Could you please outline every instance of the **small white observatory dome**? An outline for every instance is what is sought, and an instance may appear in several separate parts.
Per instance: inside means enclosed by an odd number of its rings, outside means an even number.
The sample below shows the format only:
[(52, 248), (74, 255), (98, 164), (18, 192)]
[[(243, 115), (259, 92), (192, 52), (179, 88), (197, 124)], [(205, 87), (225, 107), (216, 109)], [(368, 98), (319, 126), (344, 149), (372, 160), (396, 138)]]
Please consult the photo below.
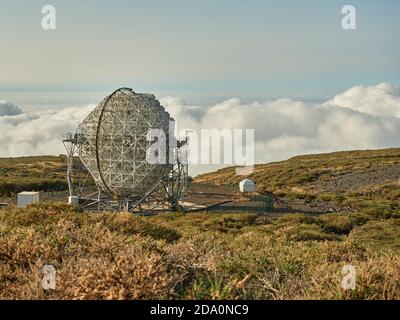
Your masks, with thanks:
[(249, 179), (243, 179), (239, 184), (239, 186), (240, 192), (244, 193), (249, 192), (256, 192), (256, 183), (253, 181)]

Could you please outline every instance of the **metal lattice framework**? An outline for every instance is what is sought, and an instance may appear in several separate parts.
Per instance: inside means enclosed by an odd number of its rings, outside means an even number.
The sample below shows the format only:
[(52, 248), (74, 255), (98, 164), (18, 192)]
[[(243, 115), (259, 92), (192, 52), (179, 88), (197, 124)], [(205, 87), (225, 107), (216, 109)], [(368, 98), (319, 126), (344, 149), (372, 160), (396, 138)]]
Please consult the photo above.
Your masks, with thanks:
[[(64, 142), (68, 155), (68, 179), (70, 195), (79, 197), (81, 203), (88, 207), (96, 203), (97, 209), (112, 209), (133, 211), (145, 207), (149, 209), (162, 208), (167, 204), (170, 209), (176, 209), (179, 205), (179, 201), (186, 186), (187, 176), (187, 161), (182, 161), (186, 155), (187, 140), (177, 141), (170, 132), (171, 117), (152, 94), (139, 94), (128, 88), (120, 88), (104, 99), (79, 125), (75, 134), (70, 134)], [(167, 150), (172, 149), (172, 154), (177, 161), (170, 163), (170, 153), (167, 151), (166, 164), (161, 163), (152, 164), (147, 161), (147, 153), (153, 141), (147, 136), (150, 129), (161, 129), (165, 134)], [(89, 175), (92, 177), (97, 188), (94, 192), (85, 191)]]

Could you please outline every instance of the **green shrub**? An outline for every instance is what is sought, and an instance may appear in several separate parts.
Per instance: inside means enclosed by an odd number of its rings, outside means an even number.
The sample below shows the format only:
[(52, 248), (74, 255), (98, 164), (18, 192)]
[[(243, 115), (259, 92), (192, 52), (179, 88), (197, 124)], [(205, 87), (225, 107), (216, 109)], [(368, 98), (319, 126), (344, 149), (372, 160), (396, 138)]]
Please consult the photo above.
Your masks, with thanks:
[(286, 231), (286, 239), (294, 241), (328, 241), (339, 240), (339, 237), (337, 235), (328, 233), (324, 231), (321, 227), (316, 224), (301, 224), (293, 227)]
[(276, 221), (277, 224), (313, 224), (317, 222), (317, 220), (315, 216), (311, 216), (311, 215), (296, 213), (298, 214), (290, 214), (284, 215), (278, 218)]
[[(81, 213), (69, 205), (44, 203), (23, 209), (0, 208), (0, 299), (358, 299), (400, 299), (399, 279), (400, 275), (400, 219), (382, 219), (360, 213), (317, 215), (294, 214), (277, 217), (273, 215), (218, 214), (206, 213), (181, 214), (177, 213), (148, 217), (139, 217), (126, 213)], [(46, 264), (53, 264), (57, 270), (57, 289), (46, 293), (41, 286), (41, 268)], [(355, 291), (344, 291), (341, 285), (342, 267), (348, 263), (357, 267), (357, 287)], [(228, 232), (218, 232), (219, 227), (225, 228)]]
[(352, 231), (354, 227), (365, 224), (368, 220), (372, 219), (368, 215), (359, 213), (333, 213), (327, 214), (322, 216), (318, 218), (318, 223), (324, 231), (332, 233), (341, 234), (348, 234)]
[(372, 246), (377, 248), (381, 248), (385, 246), (390, 247), (394, 249), (400, 249), (400, 219), (390, 219), (388, 220), (374, 221), (370, 221), (363, 225), (354, 229), (350, 234), (349, 237), (350, 240), (361, 244), (365, 246)]
[(148, 236), (154, 239), (159, 240), (164, 240), (170, 243), (176, 241), (181, 237), (179, 233), (174, 229), (161, 225), (159, 225), (146, 221), (146, 219), (141, 217), (136, 217), (129, 213), (116, 213), (112, 218), (107, 220), (107, 225), (112, 231), (128, 235), (135, 235)]

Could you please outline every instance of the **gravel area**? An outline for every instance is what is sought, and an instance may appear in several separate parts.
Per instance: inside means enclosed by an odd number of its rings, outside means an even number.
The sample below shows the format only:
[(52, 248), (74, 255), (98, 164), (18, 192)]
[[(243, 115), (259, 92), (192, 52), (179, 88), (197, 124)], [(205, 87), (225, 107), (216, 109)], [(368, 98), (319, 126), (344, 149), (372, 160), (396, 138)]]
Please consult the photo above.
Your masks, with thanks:
[(395, 182), (400, 179), (400, 165), (395, 165), (393, 166), (378, 168), (368, 169), (362, 172), (352, 172), (346, 173), (339, 175), (334, 176), (325, 181), (321, 180), (318, 181), (314, 189), (320, 192), (344, 192), (358, 190), (371, 186), (378, 185), (385, 183)]

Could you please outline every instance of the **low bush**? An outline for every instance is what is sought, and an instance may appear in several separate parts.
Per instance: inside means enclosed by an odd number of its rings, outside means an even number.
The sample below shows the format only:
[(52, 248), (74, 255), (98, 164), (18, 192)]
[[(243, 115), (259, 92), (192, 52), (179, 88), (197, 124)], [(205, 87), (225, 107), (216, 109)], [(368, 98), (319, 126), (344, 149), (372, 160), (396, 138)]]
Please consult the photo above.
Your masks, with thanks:
[[(173, 213), (151, 217), (140, 217), (125, 213), (82, 213), (70, 206), (61, 204), (41, 204), (22, 209), (0, 208), (0, 299), (400, 299), (399, 275), (400, 265), (400, 219), (378, 219), (362, 213), (316, 215), (292, 214), (275, 218), (261, 215), (196, 213), (192, 214)], [(346, 291), (341, 286), (343, 266), (351, 264), (357, 269), (357, 285), (354, 291)], [(43, 277), (42, 266), (51, 264), (57, 270), (55, 290), (43, 290), (41, 283)]]

